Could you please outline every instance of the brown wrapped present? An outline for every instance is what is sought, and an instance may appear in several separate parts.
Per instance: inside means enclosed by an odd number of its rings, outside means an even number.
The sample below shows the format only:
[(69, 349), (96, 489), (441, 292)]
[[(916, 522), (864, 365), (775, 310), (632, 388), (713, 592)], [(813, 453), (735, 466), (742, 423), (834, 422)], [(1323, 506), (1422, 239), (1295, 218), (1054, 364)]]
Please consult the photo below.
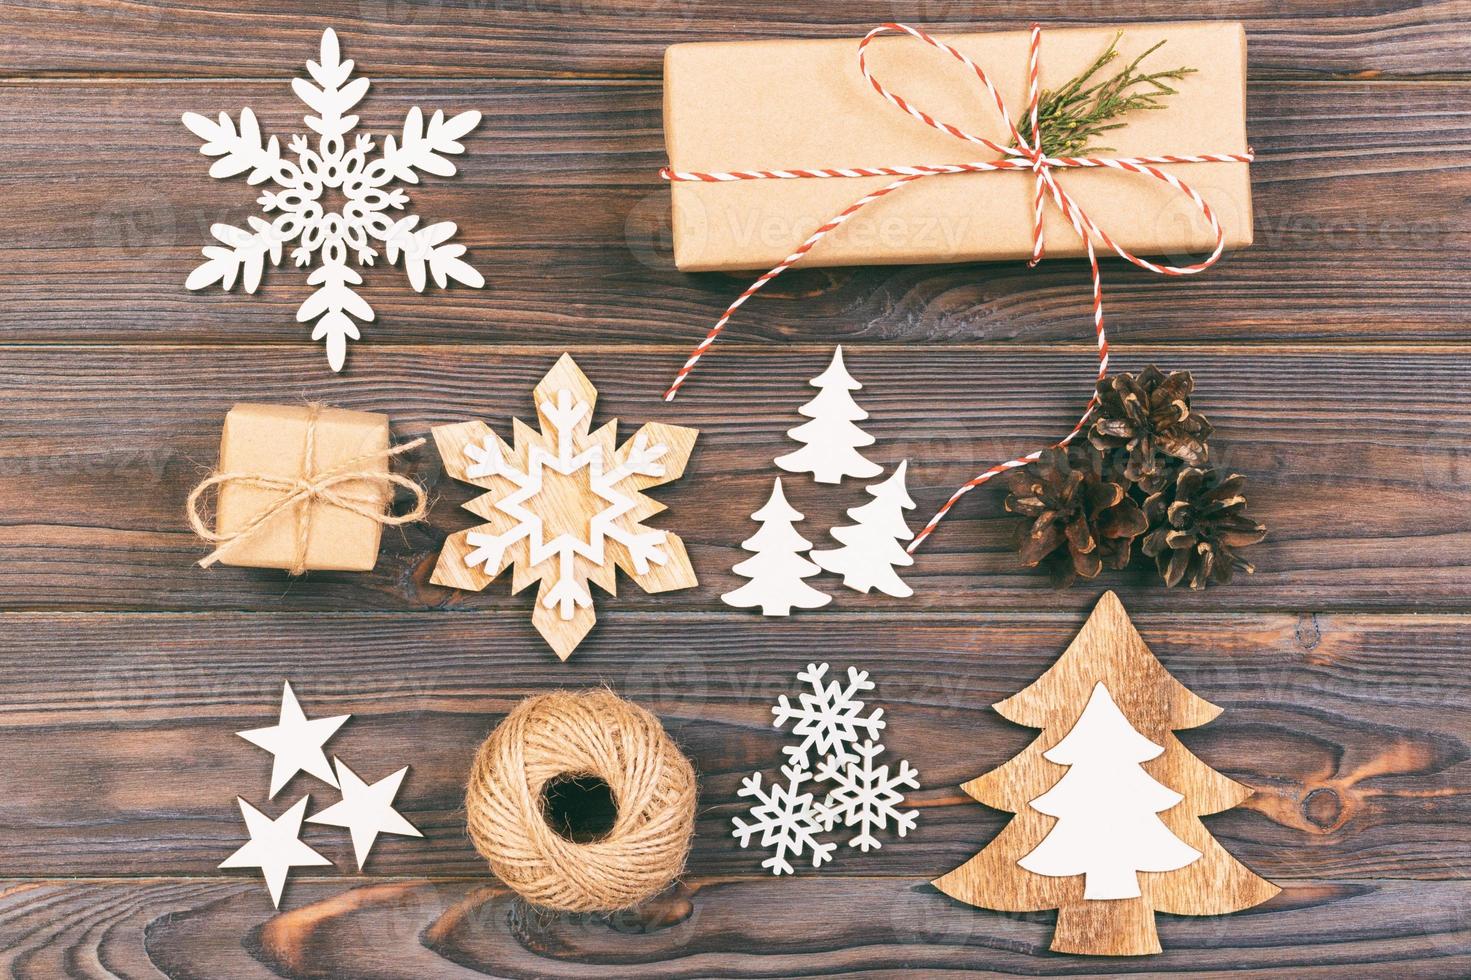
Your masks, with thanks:
[[(421, 519), (428, 506), (422, 486), (388, 471), (391, 457), (424, 444), (423, 438), (390, 449), (388, 416), (328, 408), (319, 405), (285, 406), (240, 403), (226, 415), (221, 441), (219, 470), (196, 488), (188, 500), (188, 515), (196, 533), (219, 547), (198, 564), (285, 569), (293, 575), (308, 570), (369, 571), (376, 565), (383, 525), (394, 526)], [(395, 517), (386, 513), (395, 486), (410, 490), (417, 497), (413, 512)], [(210, 530), (199, 515), (199, 501), (206, 491), (218, 487), (215, 530)]]
[[(931, 128), (885, 101), (858, 71), (856, 40), (771, 41), (679, 44), (667, 49), (665, 61), (665, 131), (671, 171), (689, 173), (942, 165), (999, 159), (986, 149)], [(804, 266), (954, 262), (1027, 258), (1033, 251), (1033, 173), (1024, 171), (947, 174), (920, 179), (860, 211), (800, 260)], [(1143, 72), (1188, 65), (1194, 72), (1175, 83), (1161, 110), (1129, 112), (1096, 141), (1112, 149), (1096, 154), (1113, 158), (1245, 154), (1245, 35), (1239, 22), (1132, 24), (1122, 29), (1115, 66), (1126, 64), (1162, 40), (1168, 42), (1140, 67)], [(685, 271), (764, 269), (781, 263), (812, 232), (861, 197), (895, 180), (882, 175), (828, 179), (692, 180), (672, 183), (675, 262)], [(1102, 167), (1056, 170), (1057, 180), (1091, 218), (1126, 250), (1178, 259), (1212, 250), (1216, 235), (1186, 194), (1154, 178)], [(884, 85), (932, 116), (1003, 145), (1012, 141), (992, 99), (975, 75), (941, 51), (909, 37), (879, 37), (868, 48), (869, 68)], [(1195, 188), (1219, 219), (1226, 249), (1248, 245), (1252, 239), (1252, 206), (1247, 162), (1167, 164), (1159, 167)], [(1027, 114), (1028, 31), (941, 35), (985, 71), (1018, 124)], [(1040, 42), (1040, 76), (1043, 89), (1059, 87), (1087, 69), (1120, 33), (1120, 28), (1044, 28)], [(1082, 255), (1085, 247), (1067, 218), (1049, 201), (1042, 220), (1049, 256)]]

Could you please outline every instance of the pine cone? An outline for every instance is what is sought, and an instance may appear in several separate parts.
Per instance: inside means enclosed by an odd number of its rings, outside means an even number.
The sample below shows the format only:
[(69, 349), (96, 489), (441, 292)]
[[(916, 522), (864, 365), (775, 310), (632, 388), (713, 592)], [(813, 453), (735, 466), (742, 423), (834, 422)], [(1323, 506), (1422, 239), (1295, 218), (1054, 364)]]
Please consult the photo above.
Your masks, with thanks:
[(1092, 579), (1106, 566), (1120, 570), (1129, 562), (1133, 540), (1148, 527), (1138, 504), (1128, 496), (1128, 482), (1116, 468), (1108, 467), (1102, 454), (1090, 444), (1079, 441), (1066, 448), (1047, 449), (1038, 460), (1011, 474), (1008, 481), (1011, 492), (1004, 503), (1007, 511), (1027, 518), (1018, 527), (1018, 550), (1022, 563), (1029, 568), (1048, 561), (1055, 587), (1066, 588), (1079, 576)]
[(1266, 535), (1266, 527), (1245, 515), (1246, 500), (1243, 494), (1244, 478), (1236, 473), (1222, 478), (1218, 470), (1186, 467), (1166, 486), (1146, 499), (1143, 510), (1150, 527), (1141, 544), (1144, 555), (1155, 558), (1159, 573), (1169, 588), (1183, 581), (1193, 589), (1204, 588), (1208, 582), (1229, 583), (1236, 568), (1250, 574), (1255, 568), (1235, 554), (1235, 549), (1257, 543)]
[(1213, 429), (1207, 419), (1189, 408), (1194, 379), (1187, 370), (1166, 375), (1152, 365), (1137, 375), (1119, 374), (1103, 379), (1097, 387), (1098, 403), (1088, 440), (1102, 452), (1120, 451), (1127, 455), (1123, 473), (1146, 493), (1158, 493), (1173, 476), (1177, 460), (1187, 466), (1202, 467), (1209, 456), (1206, 441)]

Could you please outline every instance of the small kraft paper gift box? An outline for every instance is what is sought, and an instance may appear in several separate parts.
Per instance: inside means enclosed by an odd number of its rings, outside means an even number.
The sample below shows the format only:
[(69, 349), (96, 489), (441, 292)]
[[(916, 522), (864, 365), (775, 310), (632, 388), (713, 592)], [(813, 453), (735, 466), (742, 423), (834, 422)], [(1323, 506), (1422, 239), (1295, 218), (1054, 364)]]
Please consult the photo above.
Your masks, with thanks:
[[(930, 166), (1001, 159), (984, 147), (933, 128), (886, 100), (859, 71), (856, 39), (674, 44), (665, 54), (664, 122), (670, 170), (676, 174)], [(1118, 56), (1091, 80), (1102, 81), (1163, 40), (1137, 69), (1144, 73), (1188, 67), (1156, 109), (1127, 112), (1092, 142), (1086, 154), (1114, 158), (1248, 154), (1245, 129), (1246, 35), (1238, 22), (1199, 22), (1040, 30), (1040, 88), (1056, 89), (1082, 73), (1117, 39)], [(1018, 171), (945, 173), (920, 179), (856, 213), (800, 259), (803, 266), (958, 262), (1030, 258), (1033, 254), (1034, 173)], [(813, 232), (860, 198), (894, 181), (893, 174), (819, 179), (677, 179), (671, 184), (675, 262), (683, 271), (756, 270), (780, 264)], [(1101, 229), (1134, 254), (1183, 258), (1213, 250), (1217, 236), (1189, 196), (1153, 177), (1106, 166), (1055, 169), (1056, 180)], [(966, 65), (914, 37), (882, 36), (867, 45), (868, 68), (884, 86), (930, 116), (1007, 147), (1013, 141), (990, 93)], [(1252, 208), (1248, 162), (1160, 164), (1197, 191), (1220, 222), (1224, 248), (1241, 248), (1252, 241)], [(1018, 127), (1027, 116), (1030, 33), (1012, 32), (937, 35), (984, 69)], [(1066, 215), (1049, 200), (1042, 221), (1048, 256), (1086, 255), (1085, 246)]]
[[(284, 569), (296, 575), (306, 570), (370, 571), (377, 562), (382, 526), (408, 522), (386, 513), (395, 486), (407, 486), (420, 493), (419, 506), (408, 519), (422, 517), (423, 491), (406, 478), (389, 473), (391, 457), (424, 441), (390, 448), (389, 419), (385, 415), (308, 405), (238, 404), (227, 413), (223, 428), (218, 471), (191, 494), (188, 513), (197, 533), (220, 546), (199, 564)], [(217, 486), (216, 527), (210, 533), (198, 517), (197, 504), (202, 492)]]

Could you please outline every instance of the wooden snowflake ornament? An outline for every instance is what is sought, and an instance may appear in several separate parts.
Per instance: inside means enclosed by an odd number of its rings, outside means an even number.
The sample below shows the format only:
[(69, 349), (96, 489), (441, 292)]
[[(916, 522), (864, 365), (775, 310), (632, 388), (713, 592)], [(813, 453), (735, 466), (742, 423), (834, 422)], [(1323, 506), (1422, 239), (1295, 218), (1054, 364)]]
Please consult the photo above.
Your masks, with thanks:
[(1172, 731), (1206, 724), (1222, 712), (1177, 682), (1147, 648), (1115, 594), (1106, 592), (1076, 638), (1055, 664), (1028, 688), (994, 706), (1003, 717), (1043, 733), (1008, 763), (962, 786), (976, 800), (1016, 815), (989, 845), (963, 865), (933, 882), (942, 892), (970, 904), (1003, 911), (1058, 910), (1052, 951), (1104, 955), (1140, 955), (1161, 952), (1154, 914), (1214, 915), (1240, 911), (1270, 899), (1280, 890), (1242, 865), (1214, 839), (1199, 818), (1240, 805), (1253, 791), (1210, 768), (1181, 744)]
[(648, 593), (694, 587), (698, 582), (680, 537), (642, 524), (665, 507), (642, 492), (681, 477), (698, 434), (694, 429), (650, 422), (616, 449), (617, 421), (590, 432), (597, 391), (569, 355), (564, 355), (534, 389), (540, 432), (514, 419), (514, 447), (504, 442), (481, 420), (433, 428), (433, 434), (448, 474), (489, 491), (464, 506), (488, 523), (448, 538), (431, 579), (435, 584), (480, 592), (507, 567), (513, 567), (512, 592), (541, 582), (532, 622), (560, 658), (566, 660), (597, 620), (588, 583), (616, 595), (615, 568), (620, 568)]

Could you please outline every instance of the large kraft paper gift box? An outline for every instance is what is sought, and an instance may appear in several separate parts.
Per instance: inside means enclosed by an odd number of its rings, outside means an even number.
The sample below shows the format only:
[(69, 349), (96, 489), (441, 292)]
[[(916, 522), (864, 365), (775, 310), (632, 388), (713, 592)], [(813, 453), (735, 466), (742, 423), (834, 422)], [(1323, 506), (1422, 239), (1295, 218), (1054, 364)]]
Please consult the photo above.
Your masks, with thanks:
[[(666, 49), (664, 121), (671, 170), (709, 172), (950, 164), (995, 159), (990, 151), (928, 127), (883, 100), (857, 69), (857, 39), (693, 43)], [(1112, 157), (1245, 153), (1246, 36), (1239, 22), (1203, 22), (1041, 30), (1040, 60), (1042, 89), (1058, 88), (1089, 67), (1121, 30), (1119, 56), (1092, 79), (1102, 81), (1162, 39), (1167, 42), (1139, 67), (1142, 72), (1192, 67), (1160, 109), (1131, 112), (1095, 142), (1113, 149), (1085, 154)], [(804, 266), (929, 263), (1030, 258), (1034, 177), (1030, 172), (987, 172), (927, 176), (864, 208), (801, 260)], [(880, 177), (671, 183), (675, 262), (683, 271), (750, 270), (774, 267), (819, 226), (865, 194), (895, 179)], [(1135, 254), (1184, 258), (1209, 252), (1215, 241), (1209, 225), (1185, 195), (1152, 177), (1098, 168), (1053, 170), (1060, 184), (1102, 228)], [(869, 46), (869, 69), (886, 87), (931, 115), (1005, 146), (1012, 142), (990, 95), (969, 70), (949, 56), (907, 36), (884, 36)], [(1248, 163), (1213, 162), (1160, 166), (1199, 191), (1219, 218), (1227, 249), (1252, 243), (1252, 212)], [(972, 58), (986, 72), (1018, 125), (1026, 112), (1028, 31), (936, 35)], [(1048, 256), (1086, 255), (1084, 245), (1064, 215), (1048, 200), (1043, 220)]]
[[(365, 478), (343, 482), (332, 489), (345, 497), (380, 500), (385, 508), (390, 494), (385, 482), (389, 469), (389, 420), (386, 415), (320, 407), (237, 404), (226, 415), (221, 440), (219, 471), (290, 480), (326, 474), (344, 467)], [(367, 572), (377, 564), (382, 526), (379, 522), (325, 502), (308, 500), (284, 508), (256, 529), (226, 546), (217, 560), (222, 564), (245, 567), (290, 569), (297, 558), (299, 521), (308, 519), (304, 569)], [(221, 484), (216, 509), (217, 534), (236, 535), (263, 514), (278, 506), (287, 491), (257, 485), (248, 480), (234, 480)], [(307, 460), (309, 425), (312, 429), (311, 458)]]

